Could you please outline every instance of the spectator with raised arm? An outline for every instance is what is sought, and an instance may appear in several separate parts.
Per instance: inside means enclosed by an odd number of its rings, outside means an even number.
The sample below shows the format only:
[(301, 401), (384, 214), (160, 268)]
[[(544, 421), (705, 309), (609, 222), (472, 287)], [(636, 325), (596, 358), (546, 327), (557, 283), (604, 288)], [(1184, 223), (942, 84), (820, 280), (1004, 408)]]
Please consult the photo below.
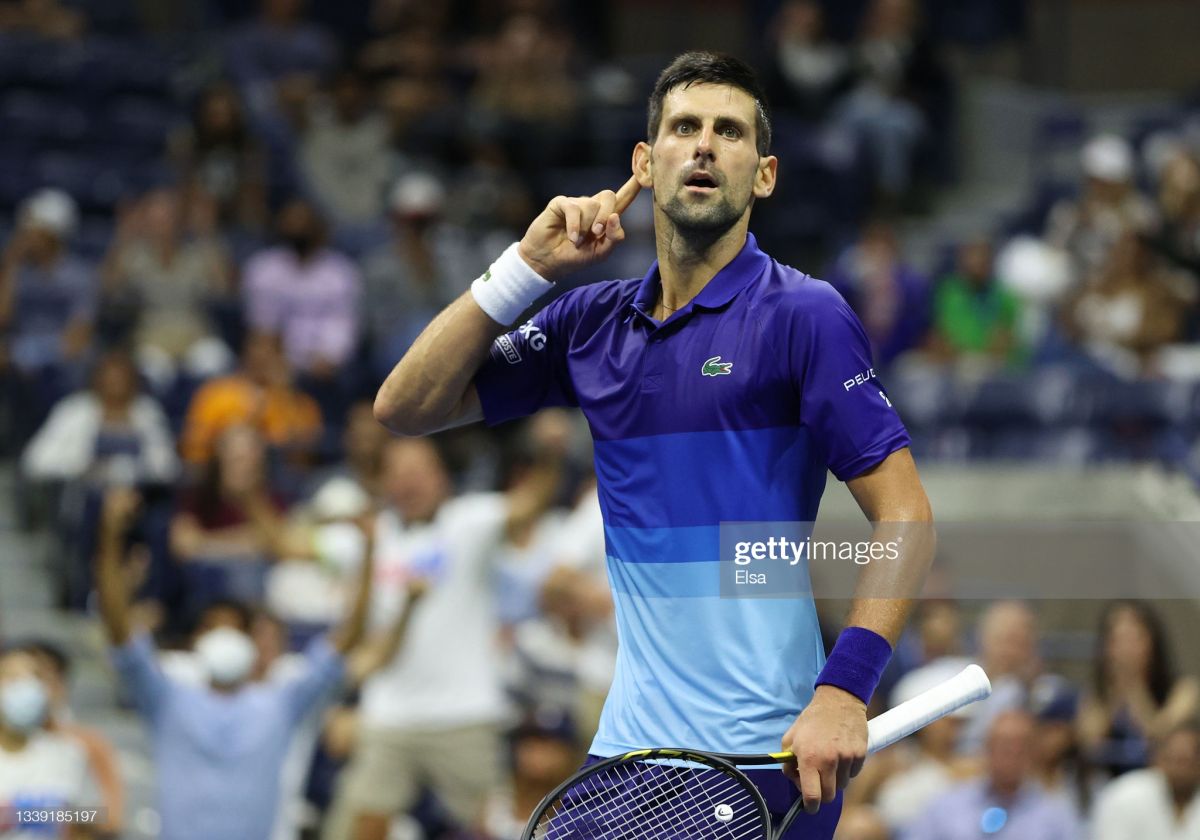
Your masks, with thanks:
[[(450, 473), (436, 445), (428, 439), (394, 439), (384, 451), (383, 482), (386, 506), (377, 519), (373, 626), (389, 626), (407, 603), (409, 582), (420, 577), (431, 587), (409, 630), (409, 643), (363, 685), (356, 750), (343, 776), (324, 837), (334, 840), (384, 840), (393, 817), (414, 807), (424, 780), (459, 827), (476, 825), (490, 796), (502, 785), (502, 723), (506, 710), (496, 640), (499, 628), (489, 567), (506, 534), (521, 530), (546, 507), (536, 481), (526, 481), (508, 493), (472, 493), (453, 498)], [(469, 762), (454, 757), (469, 752)]]
[(329, 703), (345, 672), (345, 660), (363, 638), (373, 565), (370, 554), (364, 561), (359, 587), (344, 621), (330, 633), (316, 637), (305, 650), (306, 662), (291, 677), (278, 681), (250, 682), (258, 651), (247, 632), (228, 626), (213, 627), (196, 640), (196, 651), (207, 669), (208, 685), (199, 687), (172, 679), (161, 670), (150, 638), (133, 627), (128, 589), (122, 570), (125, 534), (140, 502), (136, 494), (118, 489), (106, 496), (101, 543), (97, 559), (97, 579), (100, 611), (118, 673), (150, 729), (157, 767), (158, 803), (164, 840), (260, 840), (271, 835), (281, 799), (282, 770), (296, 731), (320, 704)]

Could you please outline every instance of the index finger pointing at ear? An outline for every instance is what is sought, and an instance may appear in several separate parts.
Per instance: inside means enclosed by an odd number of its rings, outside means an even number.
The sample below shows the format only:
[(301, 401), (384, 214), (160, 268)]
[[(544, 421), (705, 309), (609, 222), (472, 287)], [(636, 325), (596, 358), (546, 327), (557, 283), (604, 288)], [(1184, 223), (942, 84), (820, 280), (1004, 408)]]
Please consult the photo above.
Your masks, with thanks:
[(613, 212), (620, 214), (624, 212), (637, 196), (640, 191), (641, 187), (637, 179), (636, 175), (632, 175), (620, 188), (616, 194)]

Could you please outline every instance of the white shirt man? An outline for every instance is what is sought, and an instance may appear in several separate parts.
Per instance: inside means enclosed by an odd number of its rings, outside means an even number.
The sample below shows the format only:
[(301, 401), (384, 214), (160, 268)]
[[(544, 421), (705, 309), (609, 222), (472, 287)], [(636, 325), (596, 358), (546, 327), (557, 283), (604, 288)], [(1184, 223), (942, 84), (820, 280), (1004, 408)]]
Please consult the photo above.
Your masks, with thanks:
[(1171, 733), (1157, 750), (1154, 767), (1125, 773), (1112, 781), (1099, 795), (1092, 816), (1092, 838), (1099, 840), (1200, 840), (1200, 730), (1187, 726)]

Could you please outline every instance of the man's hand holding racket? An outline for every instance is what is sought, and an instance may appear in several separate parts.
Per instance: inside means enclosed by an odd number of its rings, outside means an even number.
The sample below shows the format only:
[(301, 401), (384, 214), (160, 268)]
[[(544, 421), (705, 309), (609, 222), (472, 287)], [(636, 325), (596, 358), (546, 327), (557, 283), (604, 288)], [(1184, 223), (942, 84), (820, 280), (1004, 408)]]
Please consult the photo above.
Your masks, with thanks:
[(868, 729), (865, 703), (851, 694), (833, 686), (823, 685), (817, 688), (811, 701), (783, 736), (782, 750), (796, 755), (796, 761), (783, 765), (785, 774), (792, 778), (801, 792), (806, 813), (816, 813), (821, 805), (833, 802), (838, 790), (844, 789), (852, 778), (858, 774), (867, 755)]
[(570, 197), (556, 196), (530, 225), (520, 243), (519, 252), (522, 259), (541, 276), (548, 280), (555, 280), (584, 266), (606, 258), (615, 246), (626, 237), (619, 217), (635, 199), (641, 188), (634, 175), (616, 191), (604, 190), (592, 196)]

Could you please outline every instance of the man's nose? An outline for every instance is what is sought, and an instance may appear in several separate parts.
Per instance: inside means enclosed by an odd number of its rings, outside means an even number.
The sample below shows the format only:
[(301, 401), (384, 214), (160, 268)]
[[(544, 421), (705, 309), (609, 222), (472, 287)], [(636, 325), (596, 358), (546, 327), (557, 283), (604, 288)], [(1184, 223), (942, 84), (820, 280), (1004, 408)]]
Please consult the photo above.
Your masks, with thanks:
[(695, 152), (696, 158), (705, 158), (712, 159), (714, 156), (712, 143), (713, 135), (712, 128), (706, 127), (701, 129), (697, 136), (697, 142)]

